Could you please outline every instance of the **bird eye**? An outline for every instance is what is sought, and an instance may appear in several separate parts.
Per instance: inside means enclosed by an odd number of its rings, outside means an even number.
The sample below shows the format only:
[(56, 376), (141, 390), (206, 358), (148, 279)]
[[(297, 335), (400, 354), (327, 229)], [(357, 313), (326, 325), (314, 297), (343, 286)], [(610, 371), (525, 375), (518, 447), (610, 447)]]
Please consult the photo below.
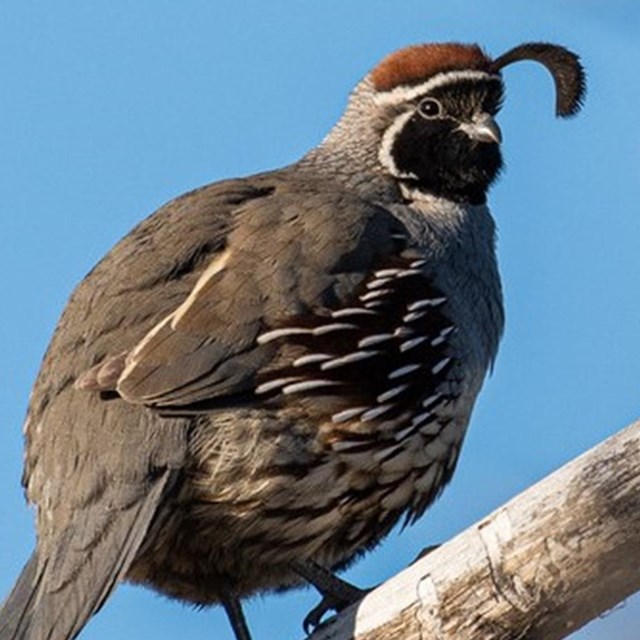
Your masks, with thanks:
[(435, 118), (441, 115), (442, 111), (442, 107), (439, 101), (433, 98), (424, 98), (419, 104), (418, 109), (419, 113), (423, 116), (427, 118)]

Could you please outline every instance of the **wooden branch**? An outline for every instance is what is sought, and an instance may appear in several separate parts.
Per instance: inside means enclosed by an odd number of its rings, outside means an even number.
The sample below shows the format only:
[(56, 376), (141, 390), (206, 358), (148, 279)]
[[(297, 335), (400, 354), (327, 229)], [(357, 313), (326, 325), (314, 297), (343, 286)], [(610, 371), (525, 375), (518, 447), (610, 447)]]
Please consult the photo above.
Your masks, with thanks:
[(637, 422), (561, 468), (376, 589), (314, 634), (308, 640), (417, 640), (559, 640), (640, 589), (640, 422)]

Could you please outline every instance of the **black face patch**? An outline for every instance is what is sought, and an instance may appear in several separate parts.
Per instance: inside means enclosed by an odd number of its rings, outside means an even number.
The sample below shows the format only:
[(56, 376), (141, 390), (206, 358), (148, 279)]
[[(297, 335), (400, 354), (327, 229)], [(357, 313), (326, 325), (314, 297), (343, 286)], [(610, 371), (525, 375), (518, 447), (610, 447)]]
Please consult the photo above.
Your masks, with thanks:
[[(416, 100), (416, 111), (396, 135), (392, 143), (390, 152), (396, 167), (408, 183), (426, 193), (475, 204), (485, 202), (488, 188), (498, 175), (502, 166), (499, 144), (475, 140), (459, 128), (462, 123), (471, 123), (474, 117), (481, 113), (495, 115), (500, 107), (502, 96), (502, 84), (497, 80), (462, 80), (439, 88)], [(441, 113), (436, 117), (426, 117), (420, 108), (421, 101), (428, 97), (436, 99), (441, 106)]]

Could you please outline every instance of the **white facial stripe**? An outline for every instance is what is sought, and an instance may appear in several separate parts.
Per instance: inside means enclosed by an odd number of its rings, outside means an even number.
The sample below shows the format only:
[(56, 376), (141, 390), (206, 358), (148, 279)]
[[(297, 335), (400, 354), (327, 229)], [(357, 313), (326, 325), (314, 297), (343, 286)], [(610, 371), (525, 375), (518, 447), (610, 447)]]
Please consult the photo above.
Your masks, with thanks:
[(421, 95), (425, 94), (436, 88), (462, 80), (485, 80), (490, 79), (501, 80), (500, 74), (493, 74), (482, 71), (474, 70), (465, 70), (463, 71), (451, 71), (439, 73), (420, 85), (412, 86), (400, 86), (396, 87), (390, 91), (377, 93), (374, 98), (377, 105), (382, 106), (391, 106), (400, 104), (414, 99)]
[(392, 176), (404, 179), (417, 179), (417, 175), (400, 171), (396, 165), (392, 153), (392, 147), (395, 141), (397, 135), (409, 119), (414, 115), (414, 111), (410, 110), (397, 117), (391, 126), (384, 132), (378, 155), (380, 163), (387, 169)]

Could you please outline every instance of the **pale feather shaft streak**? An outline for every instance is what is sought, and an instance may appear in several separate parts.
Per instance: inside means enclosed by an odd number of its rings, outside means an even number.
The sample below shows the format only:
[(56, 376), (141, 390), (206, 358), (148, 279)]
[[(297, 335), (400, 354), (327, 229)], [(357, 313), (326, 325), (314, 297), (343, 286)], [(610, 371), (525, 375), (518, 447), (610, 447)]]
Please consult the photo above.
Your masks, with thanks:
[(411, 312), (403, 316), (402, 321), (408, 323), (414, 322), (420, 319), (428, 314), (424, 311), (419, 311), (415, 312)]
[(326, 325), (322, 325), (312, 330), (312, 335), (317, 336), (324, 335), (335, 331), (346, 330), (351, 330), (358, 329), (357, 325), (350, 323), (333, 323)]
[(334, 311), (330, 314), (333, 318), (337, 318), (353, 316), (362, 315), (370, 316), (379, 315), (374, 311), (360, 307), (349, 307)]
[(395, 387), (377, 396), (376, 401), (379, 403), (384, 403), (400, 394), (409, 388), (411, 384), (403, 384)]
[(365, 351), (359, 351), (337, 358), (328, 361), (321, 364), (320, 369), (323, 370), (327, 370), (336, 368), (359, 362), (370, 358), (380, 354), (380, 351), (370, 350)]
[(360, 348), (365, 348), (386, 342), (396, 337), (392, 334), (386, 333), (381, 334), (374, 334), (360, 340), (357, 346)]
[(268, 331), (258, 336), (257, 340), (258, 344), (264, 344), (282, 338), (291, 336), (308, 335), (312, 333), (311, 329), (303, 328), (289, 327), (287, 328), (279, 328)]
[(431, 342), (431, 346), (438, 346), (446, 341), (447, 337), (452, 333), (455, 327), (453, 326), (449, 326), (439, 332), (439, 335), (434, 338)]
[(308, 380), (288, 385), (283, 388), (282, 391), (286, 395), (318, 389), (324, 387), (333, 387), (341, 385), (340, 383), (332, 380), (321, 379), (319, 380)]
[(436, 364), (431, 370), (434, 375), (438, 374), (451, 362), (452, 358), (448, 357), (446, 357)]
[(329, 360), (334, 356), (327, 354), (320, 353), (318, 354), (309, 354), (298, 358), (292, 362), (294, 367), (300, 367), (311, 364), (315, 364), (319, 362), (323, 362)]
[(264, 394), (279, 388), (292, 382), (301, 380), (302, 378), (298, 376), (290, 377), (280, 378), (263, 383), (257, 386), (255, 390), (255, 394)]
[(352, 419), (358, 416), (369, 408), (365, 406), (361, 406), (344, 410), (332, 415), (332, 422), (336, 424), (342, 423)]
[(397, 369), (388, 374), (388, 379), (395, 379), (411, 373), (421, 368), (420, 364), (413, 363), (413, 364), (406, 365)]
[(379, 278), (396, 277), (403, 269), (394, 268), (385, 269), (379, 270), (374, 272), (374, 275)]
[(375, 289), (358, 297), (361, 301), (365, 302), (377, 299), (388, 295), (393, 292), (392, 289), (384, 288), (380, 289)]
[(425, 422), (434, 417), (434, 414), (430, 411), (425, 411), (413, 417), (411, 421), (411, 427), (417, 427), (421, 425)]
[(409, 268), (411, 269), (405, 269), (400, 272), (397, 276), (399, 278), (403, 278), (415, 275), (422, 275), (421, 271), (417, 269), (413, 269)]
[(420, 310), (426, 307), (436, 307), (441, 305), (448, 299), (445, 297), (440, 297), (436, 298), (422, 299), (409, 304), (406, 309), (411, 312)]
[(394, 404), (386, 404), (366, 411), (361, 417), (361, 421), (365, 422), (373, 420), (377, 418), (393, 408)]
[(392, 282), (392, 278), (386, 277), (388, 278), (378, 278), (367, 283), (366, 286), (367, 289), (375, 289), (382, 286), (387, 284), (390, 282)]
[(442, 393), (435, 393), (422, 401), (423, 408), (430, 409), (434, 407), (437, 403), (441, 401), (442, 397)]
[(394, 433), (394, 439), (397, 441), (401, 441), (410, 436), (414, 434), (416, 428), (410, 425), (399, 430)]
[[(418, 346), (428, 340), (428, 338), (423, 336), (415, 338), (405, 341), (400, 344), (400, 351), (405, 352), (410, 350)], [(431, 344), (433, 345), (433, 341)]]

